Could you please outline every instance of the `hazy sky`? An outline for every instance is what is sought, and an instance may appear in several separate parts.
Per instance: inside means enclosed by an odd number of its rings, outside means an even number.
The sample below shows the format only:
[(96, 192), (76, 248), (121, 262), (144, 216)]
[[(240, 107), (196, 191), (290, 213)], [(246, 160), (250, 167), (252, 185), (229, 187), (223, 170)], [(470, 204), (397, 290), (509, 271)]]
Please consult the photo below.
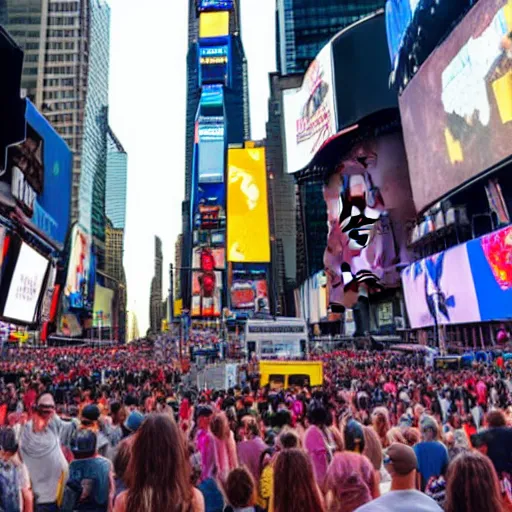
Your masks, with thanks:
[[(167, 293), (169, 280), (168, 273), (169, 263), (174, 260), (174, 246), (177, 236), (181, 231), (181, 204), (184, 194), (184, 178), (187, 32), (188, 0), (110, 0), (112, 12), (110, 83), (110, 124), (128, 153), (128, 182), (127, 223), (124, 261), (128, 284), (128, 309), (136, 312), (141, 333), (145, 332), (149, 324), (149, 300), (150, 284), (154, 269), (154, 235), (162, 238), (164, 258), (164, 293)], [(241, 0), (242, 24), (242, 36), (249, 67), (249, 78), (252, 137), (256, 139), (264, 138), (267, 115), (268, 73), (275, 69), (275, 27), (274, 22), (275, 0)]]

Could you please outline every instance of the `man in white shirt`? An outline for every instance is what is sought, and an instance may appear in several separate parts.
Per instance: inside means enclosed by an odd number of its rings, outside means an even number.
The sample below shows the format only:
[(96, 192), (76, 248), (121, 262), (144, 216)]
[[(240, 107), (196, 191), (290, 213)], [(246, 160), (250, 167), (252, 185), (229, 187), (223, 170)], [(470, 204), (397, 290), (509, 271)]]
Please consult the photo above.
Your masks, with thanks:
[(388, 472), (390, 473), (392, 480), (390, 492), (372, 501), (357, 509), (356, 512), (441, 512), (443, 511), (435, 501), (415, 488), (416, 480), (417, 460), (414, 451), (408, 446), (394, 442), (388, 449), (384, 459), (384, 463)]

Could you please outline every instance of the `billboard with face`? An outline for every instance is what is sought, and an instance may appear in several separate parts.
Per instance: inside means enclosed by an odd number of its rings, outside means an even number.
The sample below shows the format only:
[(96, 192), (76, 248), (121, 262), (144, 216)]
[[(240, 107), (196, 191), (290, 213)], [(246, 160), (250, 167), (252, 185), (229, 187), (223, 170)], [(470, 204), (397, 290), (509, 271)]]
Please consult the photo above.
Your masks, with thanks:
[(482, 0), (477, 3), (448, 37), (445, 42), (432, 53), (409, 84), (400, 98), (400, 108), (415, 203), (419, 211), (423, 210), (443, 196), (480, 173), (491, 168), (511, 155), (512, 125), (512, 53), (503, 46), (504, 36), (512, 30), (512, 0)]
[(229, 149), (228, 154), (228, 171), (227, 210), (228, 214), (227, 225), (227, 261), (246, 263), (266, 263), (270, 261), (270, 245), (267, 190), (265, 148), (246, 148), (244, 149)]
[(210, 257), (213, 263), (211, 264), (212, 269), (225, 269), (225, 248), (195, 247), (193, 252), (192, 268), (197, 269), (204, 268), (205, 261)]
[(322, 49), (305, 74), (301, 88), (297, 90), (285, 91), (283, 95), (287, 160), (287, 172), (291, 173), (301, 170), (308, 165), (327, 139), (336, 133), (336, 127), (331, 58), (331, 45), (330, 43)]
[(222, 272), (218, 271), (205, 271), (201, 270), (192, 272), (192, 300), (191, 317), (219, 317), (221, 313)]

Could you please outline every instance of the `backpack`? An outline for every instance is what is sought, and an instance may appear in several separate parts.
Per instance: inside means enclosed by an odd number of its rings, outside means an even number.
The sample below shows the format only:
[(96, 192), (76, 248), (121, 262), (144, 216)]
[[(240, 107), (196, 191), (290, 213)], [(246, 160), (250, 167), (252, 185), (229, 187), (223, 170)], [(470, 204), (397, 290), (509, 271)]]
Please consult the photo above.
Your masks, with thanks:
[(18, 475), (17, 469), (13, 464), (0, 462), (0, 512), (20, 512), (21, 508)]

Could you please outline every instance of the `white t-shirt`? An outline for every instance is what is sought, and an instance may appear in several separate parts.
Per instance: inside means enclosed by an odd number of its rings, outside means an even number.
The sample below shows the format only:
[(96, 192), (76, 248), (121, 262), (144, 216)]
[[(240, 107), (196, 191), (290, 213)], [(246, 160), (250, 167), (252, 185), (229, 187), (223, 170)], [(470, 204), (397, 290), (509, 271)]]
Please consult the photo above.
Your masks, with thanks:
[(434, 500), (422, 493), (416, 490), (406, 490), (404, 491), (392, 491), (358, 508), (355, 512), (444, 512)]

